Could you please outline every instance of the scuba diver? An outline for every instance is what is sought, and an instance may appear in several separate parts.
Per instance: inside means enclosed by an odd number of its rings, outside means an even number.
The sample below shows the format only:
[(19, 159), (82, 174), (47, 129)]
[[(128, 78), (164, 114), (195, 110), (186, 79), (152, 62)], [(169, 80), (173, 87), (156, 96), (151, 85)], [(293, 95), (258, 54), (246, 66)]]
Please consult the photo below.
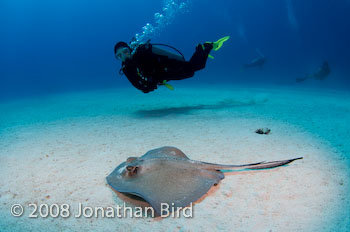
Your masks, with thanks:
[[(194, 53), (189, 61), (186, 61), (181, 52), (170, 46), (162, 44), (151, 44), (148, 40), (146, 43), (138, 45), (134, 50), (125, 42), (119, 42), (115, 45), (114, 50), (115, 57), (122, 62), (122, 67), (120, 70), (120, 74), (124, 73), (132, 85), (143, 92), (147, 93), (156, 89), (158, 85), (163, 85), (172, 90), (173, 90), (173, 87), (166, 83), (171, 80), (180, 80), (192, 77), (196, 71), (203, 69), (205, 67), (208, 57), (213, 58), (209, 53), (212, 50), (216, 51), (220, 49), (224, 42), (228, 40), (230, 36), (226, 36), (215, 42), (207, 42), (203, 44), (198, 44)], [(181, 55), (179, 55), (160, 48), (156, 46), (162, 45), (172, 48), (177, 51)]]
[(263, 55), (259, 49), (256, 49), (256, 53), (257, 52), (259, 56), (254, 59), (249, 63), (248, 64), (244, 64), (243, 66), (245, 69), (257, 67), (261, 67), (259, 68), (262, 69), (267, 60), (267, 58)]
[(296, 82), (302, 82), (309, 78), (313, 78), (317, 80), (324, 80), (330, 73), (331, 72), (330, 67), (327, 61), (324, 61), (323, 63), (315, 73), (306, 75), (306, 76), (302, 78), (298, 78), (297, 77)]

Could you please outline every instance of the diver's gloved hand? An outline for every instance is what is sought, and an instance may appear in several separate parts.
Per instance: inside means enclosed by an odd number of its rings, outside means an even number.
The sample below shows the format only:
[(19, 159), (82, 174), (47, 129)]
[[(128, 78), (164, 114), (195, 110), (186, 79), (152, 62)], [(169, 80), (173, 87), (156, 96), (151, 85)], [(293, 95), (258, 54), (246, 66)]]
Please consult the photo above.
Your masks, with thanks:
[(156, 87), (158, 86), (154, 86), (154, 88), (143, 89), (142, 92), (144, 93), (148, 93), (153, 91), (158, 88)]
[(147, 93), (148, 93), (155, 90), (156, 89), (157, 89), (158, 82), (154, 81), (151, 77), (147, 79), (149, 81), (143, 82), (142, 92)]

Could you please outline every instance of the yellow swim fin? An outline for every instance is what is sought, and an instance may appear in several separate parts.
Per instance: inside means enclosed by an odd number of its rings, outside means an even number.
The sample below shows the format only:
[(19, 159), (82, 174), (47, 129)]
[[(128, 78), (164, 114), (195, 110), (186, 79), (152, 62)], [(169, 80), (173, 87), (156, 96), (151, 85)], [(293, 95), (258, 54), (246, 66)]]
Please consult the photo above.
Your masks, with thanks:
[(165, 83), (168, 81), (164, 80), (163, 83), (160, 84), (163, 85), (169, 89), (170, 90), (174, 90), (174, 87), (172, 85)]
[[(213, 49), (212, 50), (216, 51), (220, 49), (225, 41), (227, 41), (230, 37), (231, 36), (226, 36), (222, 38), (221, 38), (215, 42), (207, 42), (205, 43), (209, 43), (213, 45)], [(213, 56), (209, 54), (208, 57), (212, 59), (214, 59), (214, 57)], [(205, 48), (204, 45), (202, 45), (204, 51)]]
[(220, 49), (225, 41), (227, 41), (230, 37), (231, 36), (226, 36), (222, 38), (221, 38), (215, 42), (213, 42), (213, 50), (216, 51)]

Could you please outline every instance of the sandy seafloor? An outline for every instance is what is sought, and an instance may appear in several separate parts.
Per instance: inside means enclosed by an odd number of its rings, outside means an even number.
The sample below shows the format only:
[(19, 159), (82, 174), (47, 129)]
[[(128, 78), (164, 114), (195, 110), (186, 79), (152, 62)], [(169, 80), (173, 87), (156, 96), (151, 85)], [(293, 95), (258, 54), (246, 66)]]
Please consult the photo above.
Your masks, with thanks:
[[(30, 99), (0, 103), (0, 231), (158, 231), (350, 231), (350, 93), (322, 90), (302, 90), (282, 88), (259, 88), (204, 86), (178, 87), (173, 92), (163, 88), (146, 95), (131, 88), (60, 94)], [(124, 203), (106, 184), (105, 177), (118, 165), (130, 156), (140, 156), (149, 150), (166, 145), (176, 146), (188, 155), (191, 159), (224, 164), (240, 164), (293, 158), (303, 156), (304, 160), (298, 160), (287, 166), (267, 170), (225, 173), (226, 177), (193, 207), (193, 218), (174, 218), (156, 219), (148, 217), (138, 218), (75, 218), (78, 203), (91, 207), (106, 207), (120, 205)], [(28, 218), (30, 212), (29, 203), (42, 204), (71, 204), (71, 216), (67, 218)], [(16, 203), (24, 206), (24, 216), (14, 218), (10, 212), (11, 205)], [(254, 133), (255, 129), (264, 127), (271, 128), (271, 135), (261, 135)], [(134, 206), (129, 201), (126, 206)]]

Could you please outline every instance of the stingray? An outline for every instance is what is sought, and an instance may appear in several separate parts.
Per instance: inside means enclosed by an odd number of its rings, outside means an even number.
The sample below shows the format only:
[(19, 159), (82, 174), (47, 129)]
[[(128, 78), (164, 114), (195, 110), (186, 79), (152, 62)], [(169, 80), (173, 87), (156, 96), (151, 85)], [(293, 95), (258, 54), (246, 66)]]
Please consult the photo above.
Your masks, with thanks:
[(224, 177), (222, 170), (266, 169), (285, 165), (303, 157), (286, 160), (254, 163), (241, 165), (224, 165), (197, 161), (189, 159), (182, 151), (174, 147), (161, 147), (147, 152), (142, 157), (129, 157), (126, 161), (122, 163), (106, 178), (108, 183), (111, 187), (115, 191), (140, 197), (149, 203), (154, 209), (158, 215), (161, 215), (162, 203), (167, 204), (170, 208), (170, 212), (172, 208), (176, 209), (185, 207), (194, 202), (206, 194), (213, 185), (217, 185)]

